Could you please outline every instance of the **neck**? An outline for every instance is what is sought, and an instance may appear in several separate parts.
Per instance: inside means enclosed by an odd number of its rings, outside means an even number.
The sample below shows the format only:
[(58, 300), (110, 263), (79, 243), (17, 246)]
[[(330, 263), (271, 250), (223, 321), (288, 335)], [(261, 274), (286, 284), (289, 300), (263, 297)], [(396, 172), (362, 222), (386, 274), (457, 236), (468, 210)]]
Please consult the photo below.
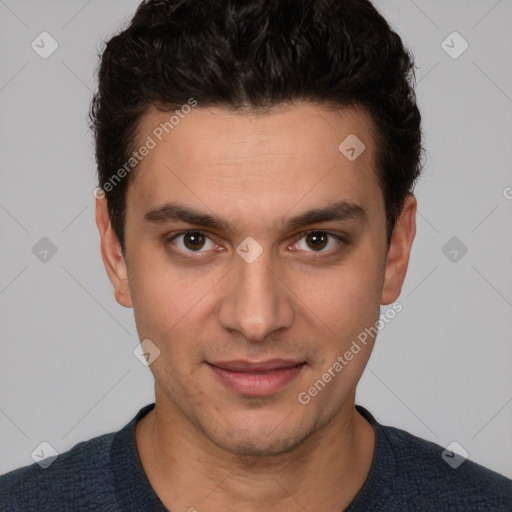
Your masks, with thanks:
[(207, 510), (212, 512), (238, 510), (254, 511), (265, 510), (269, 512), (343, 510), (351, 502), (363, 485), (370, 471), (375, 443), (374, 428), (354, 409), (354, 395), (346, 402), (330, 422), (314, 432), (304, 441), (288, 452), (266, 457), (241, 457), (223, 450), (210, 441), (161, 396), (156, 395), (155, 408), (136, 424), (136, 443), (144, 470), (153, 488), (166, 507), (171, 510)]

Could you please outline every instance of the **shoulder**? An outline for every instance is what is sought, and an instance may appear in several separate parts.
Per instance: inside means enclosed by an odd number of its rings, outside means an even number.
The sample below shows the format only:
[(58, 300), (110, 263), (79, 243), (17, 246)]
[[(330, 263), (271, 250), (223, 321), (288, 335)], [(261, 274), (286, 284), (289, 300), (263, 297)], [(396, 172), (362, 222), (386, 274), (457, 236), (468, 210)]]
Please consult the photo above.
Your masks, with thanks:
[(446, 450), (438, 444), (417, 437), (403, 430), (394, 427), (380, 426), (383, 435), (388, 441), (396, 460), (395, 494), (409, 497), (412, 511), (417, 503), (431, 504), (432, 510), (436, 509), (473, 511), (479, 510), (494, 511), (512, 511), (512, 481), (504, 476), (467, 459), (450, 450)]
[(72, 506), (74, 510), (81, 510), (80, 503), (85, 503), (96, 510), (107, 510), (109, 503), (104, 501), (107, 489), (114, 489), (113, 478), (109, 467), (110, 461), (110, 450), (115, 433), (110, 433), (99, 436), (77, 444), (67, 452), (58, 455), (56, 459), (45, 469), (37, 463), (22, 467), (0, 476), (0, 510), (62, 510), (63, 503)]

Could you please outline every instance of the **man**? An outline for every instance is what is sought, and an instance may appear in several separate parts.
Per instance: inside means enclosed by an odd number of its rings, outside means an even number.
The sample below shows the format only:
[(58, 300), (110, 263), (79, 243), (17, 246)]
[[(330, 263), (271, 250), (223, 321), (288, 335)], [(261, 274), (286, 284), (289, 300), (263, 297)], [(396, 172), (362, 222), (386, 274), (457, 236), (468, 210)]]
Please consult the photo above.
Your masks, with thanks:
[(123, 430), (80, 443), (43, 470), (35, 464), (0, 477), (1, 510), (272, 511), (511, 511), (512, 481), (467, 460), (454, 469), (442, 459), (443, 448), (395, 428), (381, 426), (367, 410), (355, 404), (355, 390), (375, 343), (381, 305), (394, 305), (400, 294), (415, 233), (416, 200), (411, 190), (420, 172), (421, 141), (420, 119), (411, 83), (412, 63), (399, 38), (367, 0), (222, 1), (202, 0), (149, 0), (142, 3), (128, 28), (108, 42), (101, 61), (98, 92), (91, 107), (99, 175), (96, 221), (101, 235), (101, 253), (118, 302), (133, 309), (142, 348), (155, 379), (155, 403), (144, 407)]

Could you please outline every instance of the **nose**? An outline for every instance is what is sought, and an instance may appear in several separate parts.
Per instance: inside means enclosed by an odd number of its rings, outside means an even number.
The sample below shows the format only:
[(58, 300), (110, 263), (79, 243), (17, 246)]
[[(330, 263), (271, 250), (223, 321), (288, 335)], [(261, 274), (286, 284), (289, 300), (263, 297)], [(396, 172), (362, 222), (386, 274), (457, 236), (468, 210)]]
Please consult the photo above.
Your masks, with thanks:
[(221, 301), (218, 311), (219, 324), (225, 329), (238, 332), (246, 339), (253, 342), (260, 342), (277, 330), (290, 327), (294, 320), (293, 295), (285, 283), (284, 276), (280, 275), (278, 267), (272, 268), (272, 262), (269, 254), (264, 251), (256, 260), (249, 263), (239, 256), (235, 255), (232, 269), (227, 276), (226, 290)]

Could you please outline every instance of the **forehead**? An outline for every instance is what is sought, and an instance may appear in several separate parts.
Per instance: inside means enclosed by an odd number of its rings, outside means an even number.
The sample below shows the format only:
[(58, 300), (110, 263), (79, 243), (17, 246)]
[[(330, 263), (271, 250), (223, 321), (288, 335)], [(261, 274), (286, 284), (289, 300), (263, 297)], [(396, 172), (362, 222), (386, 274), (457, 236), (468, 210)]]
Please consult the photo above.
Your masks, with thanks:
[[(333, 110), (321, 105), (309, 103), (301, 103), (292, 106), (284, 104), (275, 106), (269, 111), (261, 112), (253, 111), (249, 112), (235, 111), (220, 107), (199, 107), (162, 112), (151, 105), (141, 117), (138, 124), (136, 145), (142, 145), (148, 136), (154, 140), (157, 146), (166, 146), (173, 151), (175, 163), (180, 164), (185, 158), (188, 162), (217, 160), (235, 164), (245, 159), (262, 161), (280, 154), (288, 158), (294, 155), (315, 159), (326, 150), (332, 155), (338, 156), (338, 145), (349, 136), (356, 136), (365, 143), (369, 154), (373, 149), (372, 119), (363, 108), (351, 107)], [(308, 142), (307, 146), (300, 145), (306, 138)], [(272, 152), (266, 154), (262, 149)]]
[(217, 107), (187, 109), (187, 114), (175, 115), (174, 111), (164, 112), (151, 107), (141, 118), (137, 131), (136, 148), (149, 142), (152, 148), (137, 166), (128, 191), (129, 205), (141, 211), (178, 199), (183, 203), (211, 210), (218, 214), (235, 215), (242, 221), (257, 216), (263, 225), (267, 221), (272, 223), (289, 211), (295, 214), (323, 203), (343, 200), (366, 205), (370, 208), (383, 207), (374, 165), (375, 146), (370, 116), (362, 109), (350, 108), (334, 111), (318, 105), (307, 103), (291, 106), (279, 106), (266, 113), (240, 113)]

